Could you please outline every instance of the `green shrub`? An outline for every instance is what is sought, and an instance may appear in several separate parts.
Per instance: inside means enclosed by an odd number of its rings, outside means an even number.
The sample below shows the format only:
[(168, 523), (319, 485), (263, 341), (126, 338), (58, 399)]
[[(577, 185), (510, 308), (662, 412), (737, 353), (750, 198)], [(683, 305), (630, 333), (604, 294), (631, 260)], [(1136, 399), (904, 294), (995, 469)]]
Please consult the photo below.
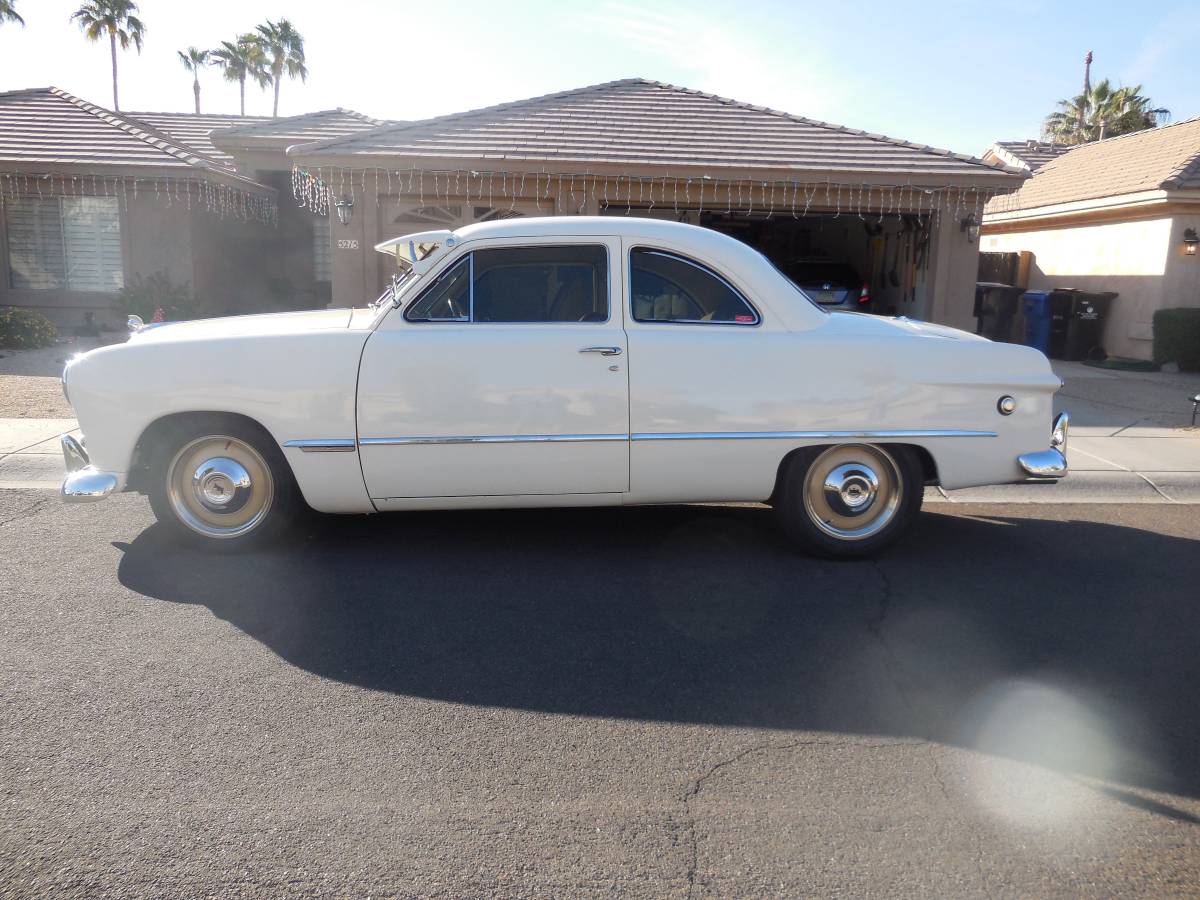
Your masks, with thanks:
[(1172, 308), (1155, 311), (1153, 319), (1153, 353), (1155, 361), (1161, 363), (1173, 362), (1178, 364), (1181, 371), (1200, 372), (1200, 308)]
[(188, 282), (174, 283), (165, 271), (158, 271), (148, 276), (134, 275), (118, 294), (118, 306), (125, 315), (136, 315), (150, 323), (158, 309), (162, 309), (166, 320), (182, 320), (195, 318), (200, 315), (198, 302)]
[(32, 310), (13, 307), (2, 307), (0, 311), (0, 347), (14, 349), (24, 349), (42, 347), (53, 344), (57, 337), (57, 329), (44, 315)]

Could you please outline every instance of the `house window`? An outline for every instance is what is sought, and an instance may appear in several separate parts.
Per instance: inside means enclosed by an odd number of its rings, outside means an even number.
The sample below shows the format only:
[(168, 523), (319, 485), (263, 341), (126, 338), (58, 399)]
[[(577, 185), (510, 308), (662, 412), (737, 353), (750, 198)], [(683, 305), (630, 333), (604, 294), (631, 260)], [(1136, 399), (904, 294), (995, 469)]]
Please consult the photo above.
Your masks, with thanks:
[(57, 198), (15, 198), (5, 202), (10, 284), (13, 289), (54, 290), (112, 293), (124, 287), (119, 211), (117, 198), (61, 197)]
[(330, 221), (328, 216), (313, 216), (313, 248), (312, 253), (314, 280), (318, 282), (332, 282), (332, 267)]

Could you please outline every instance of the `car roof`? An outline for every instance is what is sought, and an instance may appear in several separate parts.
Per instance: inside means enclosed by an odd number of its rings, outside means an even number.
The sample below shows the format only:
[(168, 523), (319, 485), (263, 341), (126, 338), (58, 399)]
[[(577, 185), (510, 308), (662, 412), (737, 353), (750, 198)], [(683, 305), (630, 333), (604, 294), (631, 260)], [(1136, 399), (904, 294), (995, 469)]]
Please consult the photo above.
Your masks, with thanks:
[(650, 238), (658, 236), (685, 240), (690, 242), (712, 240), (737, 243), (741, 242), (708, 228), (678, 222), (630, 216), (567, 216), (520, 217), (472, 224), (456, 229), (455, 233), (465, 241), (496, 237), (509, 237), (581, 235), (645, 237)]

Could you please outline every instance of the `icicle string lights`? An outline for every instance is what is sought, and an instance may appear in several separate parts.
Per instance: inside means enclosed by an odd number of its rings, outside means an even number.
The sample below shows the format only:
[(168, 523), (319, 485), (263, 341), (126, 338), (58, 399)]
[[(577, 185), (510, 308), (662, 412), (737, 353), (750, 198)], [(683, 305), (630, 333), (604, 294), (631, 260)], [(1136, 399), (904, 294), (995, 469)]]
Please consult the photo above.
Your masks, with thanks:
[(1005, 212), (1006, 196), (985, 188), (949, 185), (876, 185), (859, 182), (774, 181), (745, 179), (683, 178), (669, 175), (651, 176), (460, 170), (350, 169), (328, 166), (307, 170), (296, 166), (292, 172), (292, 193), (299, 206), (326, 217), (334, 201), (343, 197), (356, 202), (366, 196), (370, 182), (377, 203), (381, 194), (415, 196), (419, 205), (475, 201), (516, 213), (518, 203), (526, 203), (531, 213), (584, 214), (591, 208), (628, 213), (668, 209), (678, 216), (698, 210), (769, 218), (784, 214), (796, 219), (811, 215), (856, 216), (863, 221), (882, 222), (885, 216), (908, 213), (923, 219), (939, 213), (958, 221), (971, 214), (979, 222), (986, 203), (988, 212)]
[(128, 202), (138, 200), (140, 193), (148, 195), (152, 188), (155, 200), (167, 206), (182, 206), (188, 210), (198, 207), (220, 217), (259, 222), (273, 226), (277, 224), (278, 208), (274, 196), (248, 192), (239, 188), (204, 180), (183, 178), (142, 178), (130, 176), (71, 176), (59, 174), (0, 173), (0, 199), (71, 197), (90, 197), (113, 198), (128, 210)]

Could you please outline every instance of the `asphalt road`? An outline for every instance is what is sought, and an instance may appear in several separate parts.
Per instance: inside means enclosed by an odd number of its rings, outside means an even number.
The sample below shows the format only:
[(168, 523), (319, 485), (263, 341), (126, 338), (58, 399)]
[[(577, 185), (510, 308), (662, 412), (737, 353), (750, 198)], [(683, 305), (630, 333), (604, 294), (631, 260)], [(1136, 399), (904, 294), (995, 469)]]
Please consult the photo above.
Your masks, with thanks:
[(0, 896), (332, 895), (671, 896), (801, 895), (977, 897), (1195, 895), (1200, 889), (1200, 602), (1200, 515), (1196, 506), (930, 506), (909, 540), (875, 563), (829, 563), (796, 556), (780, 541), (764, 509), (725, 507), (442, 514), (311, 520), (289, 548), (248, 556), (211, 556), (167, 547), (139, 497), (67, 509), (49, 492), (0, 490)]

